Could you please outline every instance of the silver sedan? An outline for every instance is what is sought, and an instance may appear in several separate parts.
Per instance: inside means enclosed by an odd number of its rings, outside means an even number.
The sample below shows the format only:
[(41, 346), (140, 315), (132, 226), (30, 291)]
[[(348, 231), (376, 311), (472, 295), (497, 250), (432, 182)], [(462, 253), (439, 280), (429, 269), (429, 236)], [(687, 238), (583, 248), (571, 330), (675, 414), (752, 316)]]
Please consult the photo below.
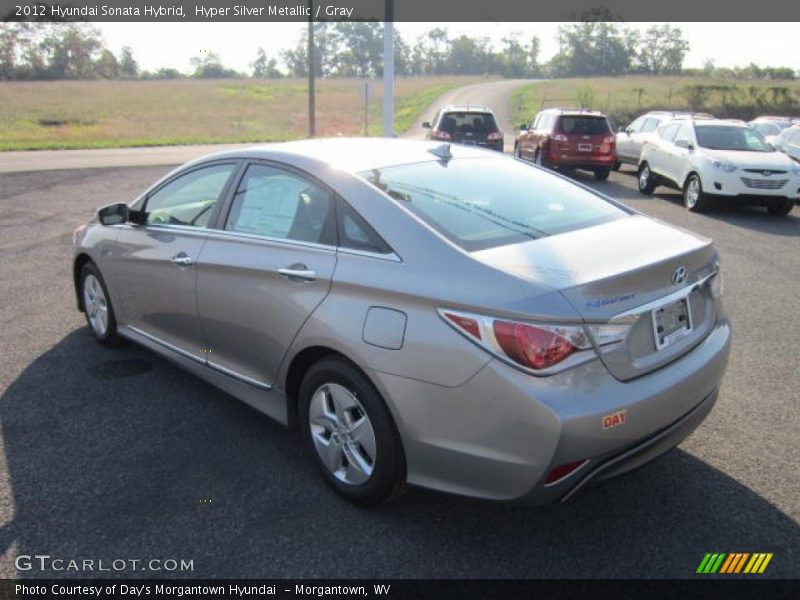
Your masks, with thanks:
[(342, 139), (293, 142), (211, 155), (178, 168), (128, 204), (110, 204), (74, 233), (74, 277), (78, 305), (97, 341), (111, 345), (124, 338), (147, 347), (283, 423), (300, 429), (328, 484), (357, 504), (377, 504), (396, 496), (408, 484), (489, 499), (540, 503), (569, 498), (588, 484), (630, 470), (668, 451), (695, 429), (712, 408), (727, 362), (731, 331), (720, 301), (722, 286), (717, 253), (709, 240), (651, 219), (559, 175), (490, 151), (428, 142)]

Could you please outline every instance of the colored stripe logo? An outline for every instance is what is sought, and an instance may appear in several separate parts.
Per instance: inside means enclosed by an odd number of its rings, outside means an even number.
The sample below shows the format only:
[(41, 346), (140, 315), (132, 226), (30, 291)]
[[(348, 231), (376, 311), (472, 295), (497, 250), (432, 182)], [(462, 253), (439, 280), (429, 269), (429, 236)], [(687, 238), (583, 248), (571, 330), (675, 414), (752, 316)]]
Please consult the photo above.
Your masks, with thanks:
[(767, 566), (773, 557), (773, 553), (738, 553), (706, 553), (696, 571), (699, 574), (763, 574)]

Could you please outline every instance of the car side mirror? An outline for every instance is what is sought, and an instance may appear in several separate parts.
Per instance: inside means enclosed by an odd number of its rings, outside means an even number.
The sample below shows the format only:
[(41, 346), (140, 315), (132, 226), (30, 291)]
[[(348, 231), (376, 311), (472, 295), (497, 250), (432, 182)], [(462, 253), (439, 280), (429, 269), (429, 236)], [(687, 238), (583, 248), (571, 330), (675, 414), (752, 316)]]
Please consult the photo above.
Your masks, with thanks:
[(618, 128), (618, 132), (621, 133), (629, 133), (628, 130), (628, 128), (624, 126), (621, 126)]
[(694, 145), (690, 142), (686, 140), (679, 140), (674, 143), (678, 147), (684, 148), (690, 151), (694, 151)]
[(102, 225), (107, 226), (129, 223), (143, 224), (144, 213), (130, 209), (128, 205), (124, 203), (115, 203), (100, 208), (97, 212), (97, 216), (98, 220)]
[(426, 121), (422, 123), (422, 127), (427, 129), (431, 129), (431, 123)]
[(526, 123), (521, 123), (518, 130), (525, 131), (529, 130), (529, 125)]

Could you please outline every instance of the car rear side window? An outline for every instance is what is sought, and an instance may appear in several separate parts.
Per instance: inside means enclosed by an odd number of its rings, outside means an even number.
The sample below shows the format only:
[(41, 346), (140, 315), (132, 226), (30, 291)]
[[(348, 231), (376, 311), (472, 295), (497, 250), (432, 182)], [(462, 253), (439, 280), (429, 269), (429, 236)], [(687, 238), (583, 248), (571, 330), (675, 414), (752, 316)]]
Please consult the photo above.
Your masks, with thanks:
[(248, 167), (236, 191), (225, 228), (227, 230), (269, 237), (316, 243), (333, 244), (332, 225), (332, 201), (330, 193), (304, 178), (292, 173), (272, 166), (253, 164)]
[(641, 131), (643, 133), (648, 133), (656, 130), (660, 122), (660, 120), (656, 118), (648, 118), (644, 124)]
[(361, 216), (344, 201), (338, 199), (337, 208), (338, 238), (340, 247), (350, 249), (381, 254), (387, 254), (392, 252), (391, 248), (386, 243), (364, 220)]
[(213, 165), (195, 169), (174, 179), (148, 196), (145, 203), (146, 221), (148, 225), (175, 225), (199, 227), (207, 227), (211, 215), (227, 182), (237, 165), (234, 163)]
[(568, 134), (589, 135), (596, 135), (611, 134), (611, 129), (606, 117), (571, 116), (565, 115), (560, 117), (557, 130), (562, 133)]
[(623, 209), (565, 179), (504, 157), (491, 158), (470, 158), (426, 162), (372, 170), (359, 174), (390, 196), (441, 234), (468, 252), (531, 240), (595, 225), (627, 216)]

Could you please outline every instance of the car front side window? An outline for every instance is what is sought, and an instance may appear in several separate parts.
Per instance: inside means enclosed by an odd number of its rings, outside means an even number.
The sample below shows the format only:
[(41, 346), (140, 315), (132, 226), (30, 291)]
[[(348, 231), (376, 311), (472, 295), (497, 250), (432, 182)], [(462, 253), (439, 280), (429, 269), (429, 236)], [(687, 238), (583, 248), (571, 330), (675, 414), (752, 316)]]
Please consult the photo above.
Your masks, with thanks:
[(233, 163), (225, 163), (199, 168), (182, 175), (163, 186), (147, 197), (145, 202), (146, 224), (151, 225), (177, 225), (203, 228), (207, 227), (212, 213), (221, 196), (227, 182), (237, 165)]
[(299, 175), (268, 165), (253, 164), (248, 167), (236, 191), (225, 228), (226, 230), (268, 237), (323, 244), (332, 244), (332, 201), (330, 193)]

